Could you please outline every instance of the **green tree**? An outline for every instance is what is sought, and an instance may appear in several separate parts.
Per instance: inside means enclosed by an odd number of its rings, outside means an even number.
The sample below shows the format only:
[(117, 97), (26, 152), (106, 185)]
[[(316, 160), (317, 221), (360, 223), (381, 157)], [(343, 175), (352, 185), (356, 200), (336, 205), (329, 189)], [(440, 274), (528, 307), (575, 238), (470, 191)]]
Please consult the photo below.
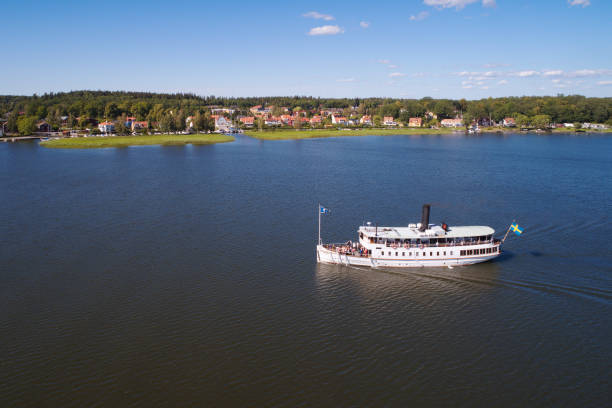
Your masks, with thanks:
[(19, 116), (18, 111), (13, 111), (8, 117), (7, 123), (6, 127), (8, 132), (18, 132), (18, 120)]
[(175, 126), (174, 120), (172, 114), (168, 113), (166, 113), (161, 119), (160, 123), (159, 124), (162, 131), (162, 132), (169, 133), (173, 131), (174, 131), (174, 124)]
[(128, 135), (131, 130), (126, 126), (127, 118), (126, 114), (124, 114), (119, 117), (118, 117), (114, 127), (115, 129), (115, 133), (119, 135)]
[(175, 128), (175, 130), (180, 131), (184, 131), (186, 128), (186, 117), (182, 110), (178, 111), (174, 118)]
[(36, 111), (36, 117), (39, 119), (43, 119), (47, 118), (47, 116), (48, 112), (46, 107), (44, 106), (39, 106)]
[(111, 119), (115, 118), (120, 115), (120, 112), (116, 103), (114, 102), (109, 102), (105, 107), (104, 114), (105, 118), (110, 120)]
[(440, 100), (435, 103), (433, 108), (433, 112), (437, 115), (439, 119), (450, 118), (455, 117), (455, 108), (452, 102), (448, 100)]
[(533, 126), (537, 129), (547, 129), (551, 123), (551, 119), (549, 115), (539, 114), (541, 115), (535, 115), (532, 119), (531, 121)]
[(519, 113), (518, 113), (514, 115), (516, 123), (519, 128), (525, 128), (529, 127), (530, 123), (530, 118), (526, 115)]
[(18, 118), (17, 123), (18, 131), (20, 135), (29, 135), (36, 131), (36, 127), (37, 119), (35, 116), (22, 116)]
[(473, 121), (477, 119), (477, 117), (468, 109), (463, 115), (463, 123), (466, 129), (467, 129), (472, 125)]

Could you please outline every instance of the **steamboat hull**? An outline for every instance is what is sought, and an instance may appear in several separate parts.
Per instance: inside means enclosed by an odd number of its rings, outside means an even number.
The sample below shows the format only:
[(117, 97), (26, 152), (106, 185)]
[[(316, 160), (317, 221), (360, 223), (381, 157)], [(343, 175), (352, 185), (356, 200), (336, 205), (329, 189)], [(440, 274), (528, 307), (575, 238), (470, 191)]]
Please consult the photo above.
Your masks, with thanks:
[[(500, 255), (500, 252), (498, 244), (494, 253), (487, 253), (475, 255), (463, 256), (450, 256), (436, 255), (441, 252), (435, 249), (431, 250), (429, 248), (419, 251), (419, 257), (386, 257), (362, 256), (346, 254), (328, 249), (321, 245), (317, 245), (317, 261), (321, 263), (332, 264), (338, 264), (350, 266), (381, 267), (396, 267), (400, 268), (419, 267), (439, 267), (469, 265), (475, 264), (492, 260)], [(472, 250), (472, 252), (480, 251), (483, 247), (480, 246), (476, 247), (463, 247), (452, 250), (449, 248), (445, 248), (447, 253), (459, 254), (463, 251)]]

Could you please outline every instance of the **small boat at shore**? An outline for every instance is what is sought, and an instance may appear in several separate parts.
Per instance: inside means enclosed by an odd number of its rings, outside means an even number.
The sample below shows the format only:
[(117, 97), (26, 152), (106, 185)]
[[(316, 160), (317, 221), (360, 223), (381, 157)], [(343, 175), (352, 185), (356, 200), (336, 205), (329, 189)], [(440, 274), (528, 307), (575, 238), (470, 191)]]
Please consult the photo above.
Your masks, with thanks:
[(487, 226), (449, 226), (444, 223), (438, 225), (429, 223), (430, 205), (426, 203), (423, 207), (421, 223), (413, 224), (403, 227), (386, 227), (372, 226), (370, 222), (358, 228), (358, 242), (348, 241), (344, 243), (322, 243), (320, 236), (320, 216), (329, 211), (319, 205), (319, 241), (316, 249), (318, 262), (332, 264), (378, 267), (435, 267), (469, 265), (489, 261), (498, 257), (501, 253), (501, 246), (506, 237), (500, 240), (493, 237), (495, 230)]

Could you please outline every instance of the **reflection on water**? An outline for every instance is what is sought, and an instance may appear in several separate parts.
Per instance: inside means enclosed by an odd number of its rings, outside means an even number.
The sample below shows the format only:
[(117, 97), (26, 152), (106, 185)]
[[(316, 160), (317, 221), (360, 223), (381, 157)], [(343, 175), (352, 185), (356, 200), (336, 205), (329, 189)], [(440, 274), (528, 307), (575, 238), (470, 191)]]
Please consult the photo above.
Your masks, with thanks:
[(497, 280), (498, 266), (493, 262), (488, 262), (467, 267), (439, 268), (373, 268), (323, 264), (317, 264), (315, 268), (317, 287), (321, 293), (330, 296), (334, 296), (348, 288), (352, 288), (351, 294), (356, 294), (361, 297), (374, 299), (389, 298), (391, 294), (400, 294), (416, 299), (421, 295), (430, 296), (431, 292), (435, 292), (443, 296), (458, 296), (467, 298), (483, 291), (489, 291), (501, 285)]

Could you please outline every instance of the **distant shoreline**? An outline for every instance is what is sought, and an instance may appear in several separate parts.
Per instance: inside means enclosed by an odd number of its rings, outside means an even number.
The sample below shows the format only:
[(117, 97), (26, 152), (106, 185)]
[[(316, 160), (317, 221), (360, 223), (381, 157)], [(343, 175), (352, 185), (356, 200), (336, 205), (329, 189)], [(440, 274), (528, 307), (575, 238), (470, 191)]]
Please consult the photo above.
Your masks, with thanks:
[(122, 147), (152, 145), (184, 145), (188, 144), (199, 145), (231, 142), (235, 140), (234, 136), (221, 134), (193, 134), (187, 135), (168, 134), (164, 135), (128, 136), (96, 136), (72, 138), (64, 138), (42, 141), (39, 145), (49, 148), (68, 148), (77, 149), (100, 148)]
[[(301, 130), (294, 129), (268, 130), (261, 131), (251, 130), (245, 132), (245, 135), (256, 139), (265, 140), (292, 140), (316, 138), (363, 136), (411, 135), (446, 135), (456, 133), (461, 134), (465, 134), (465, 128), (442, 128), (438, 129), (424, 128), (405, 128), (383, 129), (367, 128), (369, 129), (317, 129), (311, 130), (307, 129)], [(555, 129), (551, 131), (538, 131), (534, 130), (522, 131), (516, 128), (483, 128), (480, 133), (486, 134), (497, 133), (539, 133), (544, 134), (567, 133), (573, 133), (578, 134), (585, 133), (612, 133), (612, 129), (601, 131), (576, 131), (572, 129)]]

